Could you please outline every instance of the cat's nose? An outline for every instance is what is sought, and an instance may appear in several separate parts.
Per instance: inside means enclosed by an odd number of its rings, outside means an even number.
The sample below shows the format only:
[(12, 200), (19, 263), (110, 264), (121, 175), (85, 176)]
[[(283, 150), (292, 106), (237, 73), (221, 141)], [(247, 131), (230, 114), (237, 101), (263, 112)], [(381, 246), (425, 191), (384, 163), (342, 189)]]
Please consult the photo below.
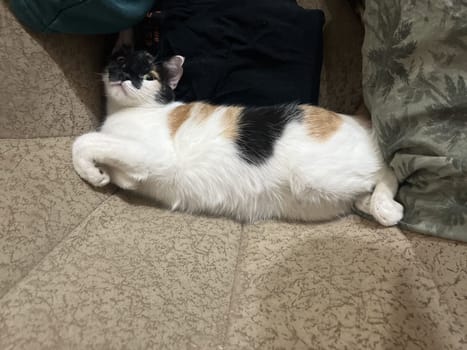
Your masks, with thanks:
[(109, 81), (112, 82), (129, 80), (129, 75), (124, 72), (116, 70), (109, 70)]

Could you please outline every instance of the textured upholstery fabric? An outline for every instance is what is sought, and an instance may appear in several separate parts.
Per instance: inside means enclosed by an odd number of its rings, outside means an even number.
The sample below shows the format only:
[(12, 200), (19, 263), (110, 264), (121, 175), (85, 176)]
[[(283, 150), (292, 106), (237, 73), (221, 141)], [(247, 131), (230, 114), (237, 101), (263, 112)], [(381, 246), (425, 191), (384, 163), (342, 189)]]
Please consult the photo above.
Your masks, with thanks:
[(24, 348), (37, 349), (53, 348), (60, 349), (80, 348), (87, 349), (123, 348), (132, 349), (183, 349), (192, 342), (202, 349), (214, 349), (226, 332), (226, 319), (235, 269), (241, 231), (239, 224), (219, 219), (209, 219), (171, 213), (132, 200), (128, 203), (120, 197), (115, 196), (107, 201), (62, 242), (22, 281), (0, 301), (0, 348), (5, 349), (17, 344)]
[[(171, 212), (111, 188), (97, 191), (80, 180), (72, 170), (70, 148), (73, 136), (95, 127), (99, 113), (99, 86), (93, 72), (98, 71), (101, 39), (60, 36), (32, 36), (18, 25), (2, 4), (0, 37), (2, 65), (1, 93), (0, 114), (0, 294), (0, 349), (187, 349), (191, 350), (292, 349), (464, 349), (467, 342), (467, 245), (379, 227), (355, 216), (326, 223), (302, 224), (267, 222), (243, 226), (226, 219), (199, 217)], [(322, 100), (338, 110), (350, 111), (358, 106), (359, 64), (334, 41), (327, 46), (334, 63), (324, 62), (327, 78)], [(319, 5), (327, 11), (328, 27), (339, 33), (352, 32), (348, 26), (357, 25), (345, 5), (338, 7), (335, 1), (304, 1), (309, 5)], [(29, 74), (47, 78), (45, 82), (24, 83)], [(361, 37), (345, 44), (353, 48)], [(8, 74), (24, 78), (20, 81), (8, 78)], [(332, 21), (339, 16), (349, 21)]]
[[(466, 272), (465, 246), (413, 236), (409, 239), (396, 229), (382, 229), (355, 217), (324, 224), (302, 225), (268, 222), (242, 228), (231, 221), (168, 213), (131, 198), (114, 196), (106, 202), (65, 239), (0, 301), (0, 347), (32, 349), (95, 348), (216, 349), (253, 349), (257, 348), (314, 349), (368, 348), (375, 349), (460, 349), (467, 330), (464, 320), (467, 315), (465, 304)], [(440, 276), (439, 268), (445, 271), (446, 267), (453, 270), (446, 276)]]
[(75, 176), (70, 157), (71, 137), (22, 140), (0, 140), (0, 177), (2, 193), (0, 197), (0, 297), (19, 280), (57, 244), (68, 234), (109, 195), (110, 191), (99, 192), (84, 184)]
[(78, 135), (96, 126), (101, 115), (101, 92), (99, 84), (102, 59), (106, 44), (105, 37), (89, 36), (68, 36), (59, 34), (49, 35), (28, 33), (16, 20), (9, 10), (5, 0), (0, 0), (0, 56), (1, 68), (0, 90), (3, 101), (0, 105), (0, 138), (21, 138)]
[(354, 113), (361, 103), (362, 99), (361, 69), (362, 63), (361, 49), (363, 40), (363, 32), (362, 27), (358, 19), (353, 13), (350, 6), (347, 1), (337, 0), (297, 0), (298, 4), (306, 8), (318, 8), (324, 11), (326, 20), (324, 31), (324, 58), (321, 77), (321, 82), (319, 102), (322, 107), (333, 109), (338, 112), (351, 114)]
[[(355, 217), (349, 217), (344, 220), (315, 225), (280, 224), (272, 222), (246, 227), (243, 234), (242, 247), (233, 298), (231, 315), (232, 321), (227, 338), (229, 349), (251, 349), (261, 348), (261, 344), (268, 344), (268, 348), (303, 349), (461, 349), (467, 329), (465, 322), (467, 315), (467, 306), (463, 300), (466, 295), (467, 279), (466, 246), (437, 241), (434, 245), (442, 252), (440, 262), (429, 256), (433, 247), (418, 236), (412, 236), (412, 242), (397, 229), (383, 229)], [(439, 274), (440, 264), (452, 265), (453, 273), (441, 283)], [(443, 251), (448, 247), (453, 253), (455, 262)], [(432, 266), (435, 277), (426, 266)], [(452, 309), (455, 304), (459, 309)]]
[(434, 0), (412, 1), (386, 0), (366, 1), (365, 19), (366, 35), (363, 50), (364, 91), (365, 101), (372, 114), (375, 133), (384, 157), (394, 170), (400, 184), (397, 200), (407, 207), (400, 227), (423, 233), (467, 242), (467, 41), (467, 2), (463, 0), (441, 1)]

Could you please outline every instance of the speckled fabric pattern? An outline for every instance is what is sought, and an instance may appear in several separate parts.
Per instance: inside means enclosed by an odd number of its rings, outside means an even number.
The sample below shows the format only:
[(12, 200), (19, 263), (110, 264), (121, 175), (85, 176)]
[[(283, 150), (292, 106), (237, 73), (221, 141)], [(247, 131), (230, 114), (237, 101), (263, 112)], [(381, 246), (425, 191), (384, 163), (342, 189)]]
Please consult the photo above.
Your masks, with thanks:
[[(31, 35), (19, 26), (1, 3), (0, 14), (1, 71), (24, 79), (18, 81), (8, 77), (0, 79), (0, 138), (0, 216), (0, 349), (122, 349), (195, 350), (284, 349), (290, 350), (375, 349), (465, 350), (467, 341), (467, 245), (380, 227), (354, 216), (326, 223), (306, 224), (266, 222), (243, 226), (227, 219), (201, 217), (172, 212), (113, 188), (93, 189), (78, 178), (72, 169), (70, 149), (74, 135), (94, 127), (99, 113), (99, 86), (93, 75), (98, 66), (100, 45), (91, 38)], [(327, 64), (322, 101), (337, 110), (350, 111), (357, 106), (360, 80), (360, 58), (353, 48), (360, 39), (352, 15), (343, 1), (304, 1), (324, 8), (334, 28), (327, 49), (336, 52), (333, 63)], [(355, 38), (355, 42), (341, 43), (338, 32)], [(37, 76), (45, 77), (45, 83), (38, 82)], [(335, 17), (349, 20), (332, 21)], [(33, 83), (26, 81), (31, 74)]]
[(363, 39), (363, 27), (357, 15), (353, 12), (351, 7), (347, 1), (339, 0), (297, 0), (298, 4), (305, 8), (319, 8), (324, 11), (326, 18), (326, 23), (324, 29), (324, 52), (319, 101), (320, 106), (331, 109), (337, 112), (351, 114), (355, 113), (362, 101), (362, 61), (361, 50)]
[[(383, 229), (354, 216), (328, 223), (306, 225), (269, 222), (242, 227), (228, 220), (189, 216), (158, 209), (151, 204), (131, 197), (114, 194), (57, 246), (22, 280), (13, 287), (0, 301), (0, 349), (60, 349), (67, 348), (100, 349), (152, 348), (157, 349), (440, 349), (462, 349), (465, 338), (465, 303), (466, 245), (427, 241), (424, 237), (405, 235), (396, 229)], [(438, 253), (430, 258), (432, 248)]]
[(440, 296), (440, 308), (446, 315), (451, 315), (450, 332), (458, 335), (459, 342), (465, 349), (467, 342), (467, 253), (467, 245), (463, 243), (427, 237), (419, 234), (405, 232), (406, 235), (410, 242), (411, 248), (414, 252), (426, 271), (429, 272)]
[(0, 0), (0, 55), (1, 69), (0, 90), (4, 99), (0, 105), (0, 138), (21, 138), (78, 135), (96, 126), (101, 116), (101, 91), (99, 83), (104, 49), (108, 46), (104, 36), (79, 36), (32, 34), (27, 32), (14, 18), (8, 9), (5, 0)]
[(22, 281), (0, 301), (0, 348), (49, 349), (189, 349), (191, 345), (201, 349), (214, 349), (221, 344), (224, 336), (241, 231), (239, 225), (230, 221), (174, 214), (134, 200), (115, 196), (107, 201), (60, 244)]
[[(231, 312), (231, 318), (226, 349), (255, 349), (260, 348), (281, 349), (462, 349), (467, 327), (461, 323), (466, 320), (465, 304), (465, 281), (456, 281), (454, 275), (463, 278), (466, 272), (466, 246), (458, 246), (460, 254), (451, 263), (460, 265), (446, 282), (455, 289), (449, 292), (447, 287), (442, 290), (426, 267), (434, 262), (423, 264), (417, 255), (420, 251), (397, 229), (382, 228), (356, 217), (349, 217), (342, 220), (323, 224), (305, 225), (268, 222), (245, 228)], [(449, 302), (462, 308), (457, 311), (442, 304)]]
[(0, 140), (0, 177), (2, 193), (0, 197), (0, 297), (19, 280), (57, 244), (68, 234), (111, 193), (111, 189), (101, 191), (97, 191), (86, 185), (74, 174), (70, 159), (71, 138), (59, 138), (24, 140)]

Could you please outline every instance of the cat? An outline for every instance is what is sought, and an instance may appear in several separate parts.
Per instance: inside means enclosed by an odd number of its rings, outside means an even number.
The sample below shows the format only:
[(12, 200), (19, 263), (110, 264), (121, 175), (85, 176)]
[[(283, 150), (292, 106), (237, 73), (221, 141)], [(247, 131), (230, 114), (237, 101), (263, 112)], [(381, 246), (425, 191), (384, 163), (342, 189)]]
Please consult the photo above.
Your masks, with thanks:
[(271, 219), (306, 221), (328, 220), (348, 214), (354, 205), (383, 225), (389, 226), (397, 224), (403, 216), (403, 207), (393, 199), (399, 185), (394, 175), (384, 163), (369, 129), (352, 117), (309, 105), (295, 104), (266, 107), (251, 107), (216, 105), (203, 102), (185, 103), (174, 101), (174, 90), (183, 73), (184, 58), (176, 55), (164, 62), (157, 62), (149, 53), (122, 48), (113, 55), (103, 75), (109, 113), (99, 131), (87, 133), (77, 138), (72, 147), (73, 165), (79, 176), (94, 186), (100, 187), (112, 183), (123, 189), (131, 190), (155, 199), (173, 210), (229, 217), (244, 222)]

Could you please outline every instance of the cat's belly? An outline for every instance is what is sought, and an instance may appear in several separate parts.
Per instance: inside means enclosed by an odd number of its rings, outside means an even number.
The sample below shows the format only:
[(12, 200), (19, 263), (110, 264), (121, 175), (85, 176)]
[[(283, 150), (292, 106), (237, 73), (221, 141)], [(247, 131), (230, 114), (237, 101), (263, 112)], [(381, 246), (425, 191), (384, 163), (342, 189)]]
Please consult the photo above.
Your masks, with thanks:
[(171, 210), (228, 217), (244, 222), (252, 222), (270, 219), (277, 219), (307, 221), (316, 221), (329, 220), (348, 213), (351, 207), (351, 202), (347, 201), (331, 200), (324, 198), (320, 198), (318, 194), (309, 193), (307, 197), (297, 198), (286, 185), (282, 188), (258, 193), (241, 193), (234, 191), (221, 193), (209, 194), (209, 189), (207, 188), (197, 193), (193, 191), (174, 192), (173, 188), (149, 181), (141, 186), (137, 191), (147, 196), (148, 194)]

